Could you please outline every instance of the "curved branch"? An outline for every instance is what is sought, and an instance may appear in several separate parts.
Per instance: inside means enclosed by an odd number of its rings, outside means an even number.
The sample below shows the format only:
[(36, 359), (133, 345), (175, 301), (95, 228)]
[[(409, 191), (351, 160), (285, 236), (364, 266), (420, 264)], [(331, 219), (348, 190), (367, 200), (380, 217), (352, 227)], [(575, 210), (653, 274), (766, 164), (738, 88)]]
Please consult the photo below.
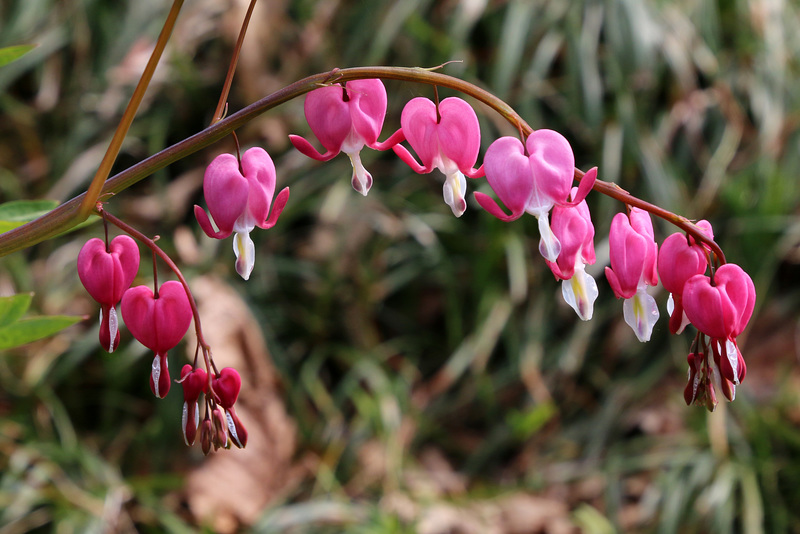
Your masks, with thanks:
[[(533, 130), (509, 105), (491, 93), (473, 84), (451, 76), (419, 68), (389, 67), (355, 67), (316, 74), (297, 81), (259, 100), (198, 133), (163, 150), (106, 180), (100, 196), (116, 194), (164, 167), (212, 144), (266, 111), (324, 85), (358, 79), (375, 78), (422, 83), (453, 89), (484, 103), (502, 116), (525, 136), (529, 135)], [(85, 193), (70, 200), (37, 219), (0, 235), (0, 257), (33, 245), (67, 231), (87, 218), (79, 209)], [(597, 180), (593, 188), (601, 193), (633, 206), (639, 207), (675, 225), (709, 246), (724, 264), (725, 260), (720, 247), (687, 219), (632, 196), (614, 184)], [(582, 171), (575, 169), (575, 177), (578, 181), (583, 175)]]

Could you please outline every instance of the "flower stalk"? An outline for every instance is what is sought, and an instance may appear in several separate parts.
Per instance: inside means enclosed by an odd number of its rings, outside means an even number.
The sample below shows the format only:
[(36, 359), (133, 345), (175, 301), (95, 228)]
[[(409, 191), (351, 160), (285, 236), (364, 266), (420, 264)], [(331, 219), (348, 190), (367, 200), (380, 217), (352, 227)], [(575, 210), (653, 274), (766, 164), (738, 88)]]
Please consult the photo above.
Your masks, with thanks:
[[(338, 82), (375, 78), (421, 83), (456, 90), (485, 104), (502, 116), (525, 136), (534, 131), (509, 105), (491, 93), (469, 82), (447, 75), (420, 68), (390, 67), (377, 66), (337, 69), (303, 78), (261, 99), (190, 137), (168, 147), (106, 180), (97, 194), (94, 181), (89, 191), (70, 200), (41, 217), (0, 235), (0, 257), (33, 245), (67, 231), (85, 220), (89, 214), (80, 209), (89, 199), (119, 193), (157, 171), (214, 143), (263, 113), (319, 87)], [(633, 196), (613, 183), (596, 180), (592, 189), (629, 205), (640, 208), (673, 224), (710, 248), (721, 265), (727, 262), (721, 248), (688, 219)], [(579, 181), (584, 175), (583, 171), (575, 168), (575, 179)]]

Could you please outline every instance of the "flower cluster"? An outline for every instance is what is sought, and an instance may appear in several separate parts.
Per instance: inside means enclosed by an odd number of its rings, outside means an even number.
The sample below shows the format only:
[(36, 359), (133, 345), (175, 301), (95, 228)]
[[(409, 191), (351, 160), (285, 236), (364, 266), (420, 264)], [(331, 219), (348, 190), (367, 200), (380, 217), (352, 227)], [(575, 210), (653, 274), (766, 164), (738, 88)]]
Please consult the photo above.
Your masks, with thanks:
[[(367, 196), (374, 180), (361, 161), (363, 147), (384, 151), (390, 149), (414, 171), (423, 175), (437, 169), (444, 175), (443, 198), (457, 218), (467, 210), (467, 179), (484, 177), (496, 198), (480, 191), (473, 194), (478, 205), (498, 219), (510, 222), (528, 214), (538, 219), (538, 249), (556, 279), (562, 282), (562, 297), (583, 321), (591, 320), (599, 290), (585, 266), (596, 263), (595, 230), (585, 197), (599, 184), (596, 167), (583, 174), (576, 173), (574, 152), (564, 136), (547, 128), (531, 132), (523, 139), (502, 136), (487, 147), (482, 166), (476, 167), (482, 139), (477, 115), (466, 101), (453, 97), (434, 101), (420, 97), (409, 100), (401, 113), (399, 129), (382, 142), (378, 141), (387, 111), (387, 93), (380, 79), (366, 79), (325, 85), (308, 93), (305, 102), (305, 119), (326, 152), (318, 152), (309, 141), (293, 134), (288, 138), (298, 151), (318, 161), (327, 161), (344, 151), (353, 166), (351, 182), (356, 191)], [(604, 273), (616, 297), (624, 300), (623, 317), (640, 341), (649, 341), (660, 314), (654, 297), (647, 292), (660, 281), (668, 293), (669, 331), (678, 334), (691, 322), (698, 332), (688, 357), (689, 379), (685, 392), (686, 403), (703, 403), (713, 410), (718, 389), (731, 401), (747, 370), (737, 343), (753, 312), (756, 292), (749, 275), (714, 252), (712, 225), (702, 220), (688, 234), (674, 233), (658, 247), (649, 211), (629, 204), (627, 212), (615, 214), (609, 230), (609, 264)], [(132, 335), (154, 353), (150, 382), (155, 397), (164, 398), (171, 387), (167, 354), (184, 336), (196, 311), (185, 282), (168, 281), (159, 287), (130, 287), (139, 267), (139, 250), (131, 237), (120, 236), (108, 243), (95, 238), (86, 243), (78, 258), (78, 273), (89, 294), (101, 304), (99, 340), (110, 353), (120, 342), (117, 304)], [(249, 233), (257, 226), (267, 230), (275, 225), (289, 198), (288, 186), (275, 195), (276, 169), (267, 151), (257, 147), (238, 155), (220, 154), (206, 168), (203, 185), (208, 212), (195, 205), (194, 212), (202, 231), (211, 238), (222, 239), (234, 234), (235, 271), (247, 281), (255, 265), (255, 247)], [(187, 446), (199, 439), (203, 451), (246, 445), (247, 433), (234, 408), (242, 385), (239, 373), (228, 367), (218, 372), (197, 323), (198, 352), (202, 349), (205, 369), (193, 364), (183, 366), (179, 380), (184, 394), (182, 429)], [(206, 412), (201, 422), (198, 402), (203, 394)], [(136, 237), (137, 232), (118, 220), (114, 223)], [(159, 251), (154, 242), (139, 234), (137, 238)]]
[[(241, 377), (235, 369), (227, 367), (222, 369), (208, 380), (208, 375), (204, 369), (185, 364), (181, 372), (181, 378), (178, 382), (183, 385), (184, 397), (182, 427), (185, 443), (189, 446), (194, 444), (199, 428), (201, 448), (205, 454), (209, 454), (213, 445), (214, 450), (221, 448), (229, 448), (231, 443), (239, 448), (245, 448), (247, 441), (247, 431), (236, 413), (234, 406), (241, 388)], [(201, 424), (199, 413), (199, 399), (201, 394), (205, 396), (205, 414)]]
[[(157, 398), (165, 398), (171, 387), (167, 353), (185, 337), (193, 316), (192, 305), (184, 285), (177, 281), (168, 281), (153, 289), (144, 285), (130, 287), (138, 271), (140, 259), (138, 246), (130, 236), (120, 235), (107, 244), (99, 238), (90, 239), (82, 248), (78, 257), (77, 268), (82, 283), (92, 297), (101, 304), (99, 337), (101, 346), (110, 354), (120, 343), (120, 332), (116, 308), (118, 304), (125, 324), (133, 337), (154, 353), (151, 369), (150, 389)], [(229, 448), (229, 441), (241, 449), (246, 445), (247, 431), (239, 419), (234, 408), (241, 386), (240, 374), (230, 367), (210, 376), (204, 369), (186, 364), (182, 370), (179, 382), (184, 387), (184, 401), (182, 427), (187, 446), (194, 443), (199, 423), (198, 400), (201, 393), (205, 394), (207, 408), (201, 432), (202, 450), (207, 454), (211, 448)], [(214, 418), (213, 432), (206, 429)]]

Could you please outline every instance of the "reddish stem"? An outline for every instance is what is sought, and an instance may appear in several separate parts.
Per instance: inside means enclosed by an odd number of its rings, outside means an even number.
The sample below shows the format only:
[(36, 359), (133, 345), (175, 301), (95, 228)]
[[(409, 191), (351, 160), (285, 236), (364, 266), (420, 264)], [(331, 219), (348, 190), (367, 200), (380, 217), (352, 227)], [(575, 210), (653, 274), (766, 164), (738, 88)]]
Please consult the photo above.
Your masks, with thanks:
[(151, 251), (165, 262), (169, 268), (173, 271), (185, 290), (192, 311), (195, 327), (196, 336), (199, 344), (202, 349), (206, 363), (207, 371), (211, 371), (213, 363), (210, 358), (210, 347), (204, 338), (199, 314), (195, 300), (187, 282), (179, 268), (174, 262), (156, 243), (141, 232), (104, 210), (102, 204), (98, 203), (96, 207), (97, 213), (104, 216), (107, 220), (151, 249)]

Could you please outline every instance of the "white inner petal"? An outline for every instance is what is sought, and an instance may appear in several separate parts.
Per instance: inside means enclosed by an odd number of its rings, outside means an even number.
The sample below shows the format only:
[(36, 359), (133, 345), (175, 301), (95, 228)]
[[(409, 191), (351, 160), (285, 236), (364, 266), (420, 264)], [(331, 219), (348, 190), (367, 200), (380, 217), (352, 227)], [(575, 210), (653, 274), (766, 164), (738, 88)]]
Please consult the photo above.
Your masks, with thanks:
[(642, 342), (649, 341), (654, 326), (659, 317), (658, 308), (654, 298), (646, 292), (646, 285), (640, 284), (636, 294), (631, 299), (625, 299), (623, 306), (624, 318), (626, 323), (632, 328), (638, 339)]
[(188, 441), (187, 434), (188, 410), (188, 405), (185, 400), (183, 404), (182, 419), (182, 429), (185, 443), (188, 447), (190, 445)]
[(236, 258), (235, 268), (237, 272), (244, 280), (248, 280), (253, 269), (255, 258), (255, 249), (254, 244), (250, 236), (249, 231), (245, 232), (237, 232), (234, 234), (233, 247)]
[(153, 360), (151, 372), (151, 376), (153, 381), (154, 387), (154, 392), (156, 397), (161, 398), (159, 391), (159, 382), (161, 371), (160, 357), (156, 356)]
[(242, 448), (242, 445), (239, 439), (237, 434), (235, 425), (229, 412), (225, 411), (228, 430), (231, 437), (235, 442), (239, 448)]
[(596, 282), (592, 276), (585, 272), (584, 264), (576, 262), (575, 272), (572, 278), (562, 281), (562, 294), (565, 301), (577, 314), (580, 318), (585, 321), (591, 320), (593, 313), (593, 305), (599, 294), (598, 288)]
[(561, 244), (560, 242), (550, 228), (549, 222), (548, 211), (540, 215), (536, 215), (538, 222), (539, 231), (540, 235), (539, 250), (542, 256), (550, 262), (556, 262), (561, 250)]

